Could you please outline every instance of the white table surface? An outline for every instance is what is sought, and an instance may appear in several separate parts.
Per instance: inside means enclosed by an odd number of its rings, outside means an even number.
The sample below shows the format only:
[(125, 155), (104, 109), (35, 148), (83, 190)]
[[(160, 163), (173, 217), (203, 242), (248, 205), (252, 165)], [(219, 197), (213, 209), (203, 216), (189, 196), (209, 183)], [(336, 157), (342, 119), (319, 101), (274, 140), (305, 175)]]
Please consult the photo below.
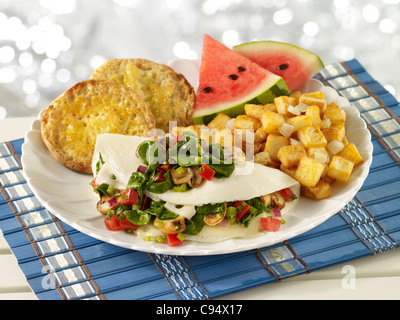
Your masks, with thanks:
[[(289, 278), (276, 283), (261, 286), (222, 297), (221, 299), (247, 300), (276, 299), (290, 300), (297, 299), (394, 299), (400, 299), (400, 249), (396, 248), (379, 254), (358, 259), (353, 261), (310, 273)], [(0, 300), (12, 299), (33, 300), (38, 299), (30, 288), (18, 264), (0, 230)], [(0, 120), (0, 142), (22, 138), (29, 129), (30, 125), (34, 118), (8, 118)], [(355, 272), (355, 277), (352, 282), (348, 282), (349, 269)]]

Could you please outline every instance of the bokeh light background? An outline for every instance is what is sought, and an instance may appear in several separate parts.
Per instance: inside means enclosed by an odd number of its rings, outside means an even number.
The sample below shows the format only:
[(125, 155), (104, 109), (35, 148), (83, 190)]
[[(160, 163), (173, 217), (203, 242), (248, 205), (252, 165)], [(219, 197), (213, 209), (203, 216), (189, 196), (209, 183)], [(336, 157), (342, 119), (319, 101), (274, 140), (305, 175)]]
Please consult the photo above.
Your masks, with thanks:
[(107, 60), (115, 58), (144, 58), (157, 61), (165, 61), (175, 58), (198, 59), (201, 54), (203, 35), (207, 33), (231, 47), (237, 44), (253, 40), (274, 40), (296, 44), (318, 54), (326, 64), (356, 58), (364, 65), (371, 75), (400, 100), (400, 0), (176, 0), (0, 0), (0, 118), (11, 117), (34, 116), (60, 94), (76, 83), (87, 78), (95, 68)]

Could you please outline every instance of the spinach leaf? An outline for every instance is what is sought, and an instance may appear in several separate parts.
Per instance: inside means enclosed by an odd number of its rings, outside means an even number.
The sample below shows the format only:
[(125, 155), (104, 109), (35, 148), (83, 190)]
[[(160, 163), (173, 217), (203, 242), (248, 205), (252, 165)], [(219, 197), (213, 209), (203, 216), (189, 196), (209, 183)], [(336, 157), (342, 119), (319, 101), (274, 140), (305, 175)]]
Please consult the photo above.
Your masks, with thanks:
[(148, 166), (151, 165), (157, 165), (165, 162), (166, 160), (166, 154), (162, 146), (157, 143), (154, 141), (150, 140), (146, 140), (139, 145), (136, 151), (137, 155), (144, 164)]
[(222, 212), (224, 212), (225, 208), (224, 203), (219, 203), (221, 204), (206, 204), (201, 206), (197, 206), (196, 209), (196, 214), (202, 215), (215, 214)]
[(184, 232), (185, 234), (192, 235), (196, 235), (200, 233), (203, 228), (205, 224), (203, 218), (204, 220), (204, 215), (199, 214), (195, 214), (191, 219), (186, 219), (186, 228)]
[(128, 220), (132, 223), (136, 225), (146, 225), (150, 224), (151, 220), (151, 216), (148, 212), (140, 210), (125, 210), (124, 213)]
[(133, 172), (128, 182), (127, 187), (132, 189), (137, 190), (143, 186), (146, 182), (146, 175), (140, 172)]
[(251, 206), (249, 213), (245, 218), (240, 221), (244, 227), (248, 227), (251, 220), (253, 218), (264, 212), (270, 212), (271, 207), (269, 206), (265, 206), (258, 197), (254, 198), (247, 201), (245, 202)]
[(102, 158), (101, 154), (99, 152), (99, 159), (96, 163), (96, 175), (98, 174), (101, 168), (105, 162), (104, 161)]

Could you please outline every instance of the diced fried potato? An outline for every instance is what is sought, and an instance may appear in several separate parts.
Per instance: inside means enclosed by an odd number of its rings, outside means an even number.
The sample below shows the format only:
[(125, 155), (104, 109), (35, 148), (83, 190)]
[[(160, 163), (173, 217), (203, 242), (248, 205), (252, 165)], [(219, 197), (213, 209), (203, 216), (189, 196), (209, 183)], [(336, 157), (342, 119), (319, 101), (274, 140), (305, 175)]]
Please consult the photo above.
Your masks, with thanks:
[(322, 180), (321, 180), (313, 187), (307, 187), (303, 185), (301, 187), (301, 195), (314, 200), (320, 200), (329, 198), (331, 195), (331, 189), (330, 184)]
[(298, 166), (296, 170), (294, 178), (303, 185), (307, 187), (312, 187), (316, 186), (322, 175), (325, 169), (325, 164), (320, 163), (313, 159), (308, 157), (303, 157), (300, 161)]
[(320, 154), (321, 154), (327, 157), (326, 158), (324, 162), (325, 164), (329, 164), (330, 160), (329, 154), (328, 153), (325, 147), (312, 147), (307, 149), (307, 153), (308, 157), (312, 158), (317, 161), (323, 158)]
[(297, 136), (299, 140), (306, 148), (317, 147), (325, 147), (327, 144), (327, 140), (320, 129), (318, 127), (312, 126), (308, 126), (310, 127), (306, 127), (300, 128), (297, 132)]
[(344, 125), (331, 125), (330, 127), (326, 129), (322, 129), (322, 133), (323, 133), (328, 143), (329, 142), (333, 140), (341, 141), (344, 139), (345, 135), (345, 129)]
[(264, 131), (262, 127), (255, 131), (254, 136), (254, 142), (260, 144), (264, 143), (266, 141), (268, 134)]
[(291, 167), (289, 168), (285, 166), (282, 163), (279, 168), (279, 169), (293, 178), (294, 178), (295, 174), (297, 168), (295, 167)]
[(274, 103), (276, 107), (278, 113), (283, 115), (286, 116), (291, 116), (292, 114), (287, 110), (288, 106), (292, 105), (294, 107), (296, 104), (297, 106), (297, 101), (295, 98), (286, 96), (282, 96), (274, 98)]
[(333, 102), (329, 104), (323, 114), (323, 119), (330, 119), (331, 124), (334, 125), (342, 125), (345, 123), (346, 119), (346, 115), (345, 111), (338, 106)]
[(344, 147), (337, 155), (342, 157), (348, 160), (353, 162), (355, 166), (363, 162), (362, 156), (360, 154), (354, 143), (349, 143), (344, 146)]
[(264, 107), (265, 110), (269, 110), (272, 111), (277, 112), (277, 109), (275, 104), (273, 103), (267, 103), (269, 104), (265, 104)]
[(226, 122), (227, 122), (232, 119), (228, 115), (221, 113), (219, 113), (207, 126), (211, 129), (213, 129), (222, 130), (226, 128)]
[(299, 144), (297, 145), (290, 145), (284, 146), (278, 151), (277, 156), (280, 161), (284, 166), (289, 168), (295, 166), (299, 164), (301, 158), (306, 157), (307, 155), (306, 151), (303, 145)]
[(322, 91), (315, 91), (317, 92), (304, 93), (303, 95), (307, 97), (310, 97), (318, 99), (324, 99), (324, 95)]
[(234, 123), (234, 127), (237, 129), (250, 129), (255, 131), (261, 127), (261, 122), (259, 119), (246, 115), (238, 115), (235, 120)]
[(277, 156), (279, 150), (284, 146), (289, 145), (289, 141), (286, 137), (276, 134), (269, 134), (267, 139), (266, 142), (264, 151), (269, 153), (270, 156), (272, 160), (274, 160), (279, 161), (278, 154)]
[(299, 101), (300, 95), (301, 97), (301, 92), (299, 91), (295, 91), (291, 93), (290, 96), (291, 97), (296, 99), (296, 104), (294, 105), (297, 105)]
[(298, 131), (300, 128), (310, 126), (312, 125), (312, 120), (311, 116), (307, 115), (300, 115), (298, 116), (292, 117), (287, 119), (286, 122), (294, 127), (294, 132)]
[(207, 129), (201, 129), (200, 132), (199, 138), (205, 141), (208, 145), (213, 142), (214, 137), (214, 133), (218, 130), (214, 129), (212, 129), (212, 130), (207, 127)]
[(281, 125), (281, 124), (285, 122), (285, 118), (280, 114), (269, 110), (265, 110), (262, 115), (261, 117), (261, 121), (263, 130), (267, 133), (278, 133), (278, 130)]
[(256, 154), (255, 154), (254, 158), (254, 162), (260, 164), (267, 166), (271, 164), (272, 162), (272, 160), (268, 152), (263, 151)]
[(327, 170), (326, 175), (339, 181), (346, 183), (348, 180), (351, 174), (354, 167), (354, 163), (340, 156), (336, 155), (334, 155), (329, 165)]
[(245, 107), (245, 113), (249, 116), (260, 119), (263, 113), (266, 108), (262, 105), (250, 104), (246, 104)]
[(323, 99), (316, 98), (308, 95), (307, 97), (307, 94), (302, 94), (299, 100), (299, 103), (303, 103), (308, 105), (310, 106), (315, 105), (319, 107), (321, 116), (323, 114), (326, 108), (326, 101)]
[(219, 130), (218, 130), (215, 132), (213, 141), (216, 143), (218, 143), (222, 146), (220, 147), (230, 147), (234, 145), (234, 138), (231, 130), (226, 128), (225, 129)]
[(314, 105), (313, 106), (309, 106), (306, 111), (305, 114), (311, 117), (313, 126), (321, 127), (321, 123), (320, 110), (318, 106)]

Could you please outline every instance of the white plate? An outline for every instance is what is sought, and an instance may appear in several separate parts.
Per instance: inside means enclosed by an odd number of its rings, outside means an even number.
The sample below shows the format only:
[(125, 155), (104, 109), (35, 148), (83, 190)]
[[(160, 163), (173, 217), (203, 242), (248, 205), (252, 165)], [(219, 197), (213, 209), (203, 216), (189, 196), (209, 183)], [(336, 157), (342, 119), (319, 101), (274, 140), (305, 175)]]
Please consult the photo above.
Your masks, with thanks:
[[(243, 251), (273, 245), (301, 234), (319, 225), (335, 214), (349, 202), (361, 187), (368, 174), (370, 165), (372, 161), (372, 146), (370, 133), (356, 108), (350, 105), (349, 101), (341, 96), (332, 88), (323, 86), (321, 82), (311, 79), (302, 90), (302, 92), (323, 91), (328, 103), (334, 101), (345, 110), (347, 116), (346, 129), (346, 134), (349, 141), (355, 143), (364, 160), (361, 166), (355, 169), (346, 185), (334, 185), (332, 198), (320, 201), (313, 201), (302, 197), (297, 205), (285, 218), (286, 222), (278, 232), (267, 233), (262, 237), (250, 239), (235, 239), (213, 244), (207, 243), (185, 242), (182, 246), (176, 247), (140, 240), (134, 235), (123, 232), (111, 232), (106, 229), (103, 222), (104, 217), (97, 212), (96, 207), (98, 196), (93, 193), (89, 184), (92, 179), (89, 175), (79, 174), (64, 167), (55, 160), (42, 141), (40, 127), (40, 118), (33, 122), (31, 128), (25, 137), (25, 141), (22, 147), (22, 162), (24, 174), (29, 186), (45, 208), (70, 226), (90, 236), (115, 245), (136, 250), (162, 254), (185, 255), (203, 255), (222, 254)], [(196, 90), (198, 83), (199, 60), (174, 60), (167, 63), (177, 71), (185, 75), (188, 80)]]

